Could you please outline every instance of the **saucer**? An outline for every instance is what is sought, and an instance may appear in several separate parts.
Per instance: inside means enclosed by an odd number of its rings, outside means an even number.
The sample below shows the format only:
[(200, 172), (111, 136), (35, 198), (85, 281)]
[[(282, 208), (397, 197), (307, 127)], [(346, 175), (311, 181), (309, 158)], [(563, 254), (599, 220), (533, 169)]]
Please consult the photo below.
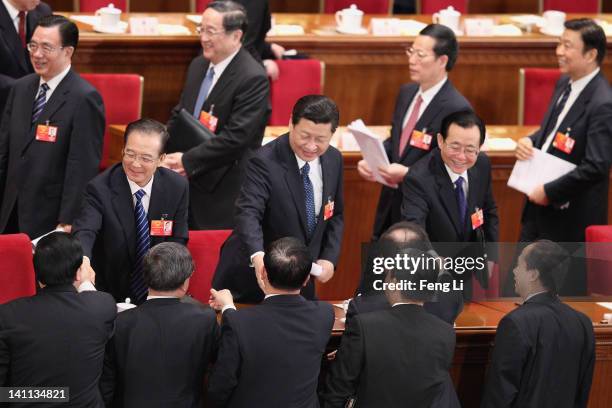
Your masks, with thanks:
[(550, 31), (548, 28), (544, 27), (540, 29), (540, 32), (545, 35), (551, 36), (555, 36), (557, 37), (562, 35), (563, 33), (563, 29), (561, 29), (557, 31)]
[(364, 35), (368, 34), (368, 29), (361, 27), (355, 30), (342, 28), (340, 27), (336, 27), (336, 31), (343, 34), (356, 35)]
[(94, 25), (92, 29), (96, 32), (110, 34), (122, 34), (126, 32), (128, 27), (128, 23), (126, 22), (120, 21), (118, 25), (115, 27), (104, 27), (100, 25)]

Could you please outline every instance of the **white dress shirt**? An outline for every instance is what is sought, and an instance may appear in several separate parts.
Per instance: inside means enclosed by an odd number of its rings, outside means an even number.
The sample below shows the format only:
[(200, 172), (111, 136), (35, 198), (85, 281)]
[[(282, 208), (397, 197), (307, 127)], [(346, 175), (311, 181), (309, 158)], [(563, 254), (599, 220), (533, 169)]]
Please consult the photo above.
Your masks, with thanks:
[(150, 202), (152, 187), (154, 176), (152, 176), (150, 180), (144, 187), (140, 187), (139, 185), (132, 181), (126, 176), (132, 195), (132, 200), (135, 207), (136, 201), (135, 193), (141, 189), (145, 190), (145, 195), (142, 197), (141, 202), (143, 206), (145, 213), (148, 214), (148, 210)]
[(417, 99), (420, 94), (422, 99), (418, 115), (419, 119), (435, 96), (439, 91), (447, 80), (447, 75), (442, 80), (424, 92), (421, 87), (415, 95), (403, 119), (402, 124), (402, 130), (405, 126), (411, 114)]
[[(19, 15), (19, 10), (14, 7), (8, 0), (1, 0), (4, 5), (14, 26), (17, 34), (19, 30), (18, 26), (19, 22), (18, 13)], [(27, 17), (27, 11), (26, 13), (26, 19)]]
[[(209, 71), (211, 67), (214, 71), (214, 74), (212, 82), (207, 94), (205, 100), (211, 92), (219, 79), (227, 67), (237, 54), (241, 48), (240, 46), (236, 51), (222, 61), (215, 65), (211, 62), (209, 66)], [(212, 113), (214, 116), (214, 111)]]
[[(591, 73), (573, 82), (570, 80), (571, 88), (569, 96), (563, 109), (559, 115), (556, 123), (542, 147), (541, 151), (546, 152), (554, 139), (557, 129), (563, 133), (568, 129), (558, 129), (563, 120), (580, 94), (591, 80), (599, 73), (600, 69), (598, 68)], [(558, 99), (555, 103), (559, 103)], [(570, 136), (571, 138), (571, 131)]]
[[(48, 81), (44, 81), (41, 76), (39, 83), (39, 89), (42, 84), (46, 82), (49, 87), (49, 89), (46, 94), (46, 99), (47, 103), (50, 100), (51, 96), (60, 83), (65, 77), (71, 69), (70, 63), (62, 72), (54, 77)], [(38, 89), (36, 93), (38, 95)]]

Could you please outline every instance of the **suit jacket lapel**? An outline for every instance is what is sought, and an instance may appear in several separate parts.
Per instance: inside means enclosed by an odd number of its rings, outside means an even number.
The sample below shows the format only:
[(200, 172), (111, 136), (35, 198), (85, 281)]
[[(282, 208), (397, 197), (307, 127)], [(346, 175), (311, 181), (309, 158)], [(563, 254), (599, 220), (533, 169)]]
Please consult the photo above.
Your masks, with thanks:
[(300, 221), (303, 231), (305, 237), (307, 237), (307, 223), (305, 205), (305, 199), (303, 185), (296, 158), (289, 144), (288, 133), (280, 137), (283, 138), (278, 145), (278, 150), (279, 158), (285, 169), (285, 180), (299, 215)]
[(192, 113), (194, 109), (197, 99), (201, 85), (205, 77), (209, 67), (210, 63), (206, 59), (202, 70), (199, 73), (198, 71), (195, 83), (187, 85), (190, 87), (190, 96), (187, 100), (188, 105), (183, 107), (189, 112)]
[(403, 129), (403, 121), (409, 108), (411, 103), (419, 89), (416, 85), (410, 92), (406, 93), (402, 100), (400, 102), (400, 112), (402, 112), (398, 122), (397, 131), (392, 134), (392, 153), (394, 157), (394, 161), (399, 162), (399, 147), (401, 136)]
[(466, 220), (464, 228), (464, 236), (467, 237), (469, 236), (472, 229), (471, 216), (475, 211), (477, 204), (478, 191), (477, 190), (479, 186), (483, 185), (481, 179), (480, 175), (477, 170), (475, 164), (472, 168), (468, 169), (468, 186), (467, 209)]
[(243, 52), (242, 48), (231, 61), (218, 79), (205, 101), (203, 106), (203, 110), (209, 112), (212, 105), (214, 105), (215, 100), (219, 98), (223, 93), (226, 87), (226, 84), (230, 83), (233, 79), (236, 73), (236, 67), (240, 66), (241, 53)]
[(131, 191), (123, 168), (120, 165), (113, 174), (111, 179), (112, 201), (113, 208), (117, 217), (121, 223), (125, 239), (128, 246), (128, 250), (131, 260), (135, 261), (135, 245), (136, 239), (134, 207)]
[(542, 122), (541, 129), (538, 140), (537, 139), (534, 147), (541, 148), (548, 135), (543, 134), (548, 126), (548, 123), (559, 99), (569, 80), (568, 78), (562, 82), (564, 83), (559, 84), (553, 96), (546, 113)]
[(457, 201), (454, 190), (454, 187), (446, 170), (443, 162), (440, 156), (439, 150), (434, 151), (433, 163), (433, 170), (439, 189), (440, 200), (446, 211), (456, 231), (458, 236), (462, 235), (463, 228), (459, 224), (459, 210)]
[(33, 108), (35, 99), (38, 91), (38, 87), (40, 78), (37, 76), (32, 76), (31, 81), (27, 89), (28, 94), (22, 99), (23, 103), (20, 110), (23, 114), (22, 131), (23, 139), (21, 149), (21, 154), (23, 154), (35, 136), (35, 127), (32, 127), (31, 120), (31, 115)]
[[(20, 38), (6, 9), (3, 4), (0, 7), (0, 31), (2, 32), (2, 36), (5, 40), (6, 44), (10, 47), (13, 54), (21, 67), (23, 68), (24, 72), (28, 72), (25, 49), (22, 45)], [(29, 21), (29, 12), (27, 18)]]
[(332, 170), (332, 164), (328, 159), (327, 152), (320, 157), (320, 161), (322, 172), (322, 196), (321, 207), (319, 210), (319, 215), (317, 218), (317, 225), (315, 229), (322, 228), (324, 227), (324, 209), (329, 200), (335, 199), (333, 196), (333, 187), (337, 185), (337, 179), (338, 175)]
[[(594, 92), (599, 85), (601, 72), (591, 79), (591, 80), (576, 99), (569, 110), (558, 128), (560, 132), (566, 132), (568, 128), (571, 128), (576, 121), (583, 115)], [(606, 83), (601, 86), (608, 86), (608, 84)], [(570, 135), (571, 137), (571, 130)]]

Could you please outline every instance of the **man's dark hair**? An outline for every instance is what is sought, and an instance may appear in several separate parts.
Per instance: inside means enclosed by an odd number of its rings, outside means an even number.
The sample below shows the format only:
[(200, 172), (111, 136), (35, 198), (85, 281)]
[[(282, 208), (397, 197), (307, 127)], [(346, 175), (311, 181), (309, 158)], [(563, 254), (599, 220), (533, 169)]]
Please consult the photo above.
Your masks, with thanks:
[(455, 112), (448, 115), (442, 119), (440, 132), (444, 140), (446, 140), (450, 126), (453, 124), (465, 129), (471, 128), (475, 126), (478, 127), (480, 134), (480, 142), (481, 147), (485, 140), (486, 132), (485, 125), (481, 118), (474, 112), (470, 110), (464, 110), (462, 111)]
[(584, 44), (583, 54), (592, 49), (597, 50), (597, 61), (598, 65), (602, 65), (606, 51), (606, 35), (601, 26), (591, 19), (587, 18), (580, 18), (566, 21), (564, 25), (566, 29), (579, 32), (581, 34), (581, 38)]
[(175, 290), (181, 287), (184, 283), (192, 274), (195, 268), (191, 254), (185, 246), (174, 242), (165, 242), (152, 247), (148, 252), (143, 259), (143, 279), (145, 284), (151, 289), (166, 292)]
[(73, 284), (76, 278), (76, 274), (83, 261), (83, 249), (78, 239), (70, 234), (63, 232), (54, 232), (40, 239), (35, 249), (33, 260), (34, 268), (37, 280), (47, 286), (53, 286)]
[(431, 37), (435, 40), (435, 44), (433, 50), (437, 57), (444, 55), (448, 56), (448, 61), (446, 65), (446, 72), (451, 71), (455, 64), (458, 56), (459, 46), (455, 35), (452, 29), (444, 25), (438, 24), (429, 24), (418, 33), (422, 35)]
[(390, 280), (394, 279), (398, 282), (414, 282), (412, 289), (406, 285), (404, 289), (399, 291), (403, 300), (422, 301), (424, 302), (433, 300), (436, 292), (433, 285), (431, 289), (426, 285), (422, 286), (422, 283), (433, 284), (437, 282), (439, 271), (440, 258), (434, 256), (417, 249), (411, 248), (403, 248), (398, 251), (398, 255), (417, 259), (418, 263), (416, 268), (403, 269), (392, 268), (386, 271), (387, 275), (385, 281), (389, 282)]
[(225, 0), (217, 0), (219, 1), (214, 1), (208, 4), (207, 9), (209, 8), (214, 10), (223, 15), (223, 27), (226, 32), (232, 32), (238, 30), (242, 30), (242, 38), (243, 42), (248, 26), (248, 22), (246, 10), (242, 5), (233, 1)]
[(309, 120), (317, 124), (331, 124), (331, 130), (333, 134), (336, 131), (339, 120), (339, 112), (335, 102), (326, 96), (322, 95), (307, 95), (300, 98), (293, 107), (292, 116), (292, 125), (297, 125), (302, 118)]
[(298, 239), (291, 237), (285, 237), (272, 242), (265, 253), (264, 258), (264, 264), (270, 284), (276, 289), (289, 290), (296, 290), (301, 288), (309, 275), (312, 265), (313, 259), (307, 247)]
[(36, 27), (46, 27), (44, 28), (59, 26), (59, 30), (62, 47), (72, 46), (76, 51), (79, 39), (79, 31), (77, 25), (64, 16), (52, 14), (54, 15), (43, 16), (37, 23)]
[(124, 146), (127, 144), (128, 138), (131, 133), (137, 131), (149, 135), (155, 135), (159, 136), (161, 144), (160, 155), (164, 153), (167, 142), (169, 138), (169, 134), (165, 126), (159, 122), (155, 120), (146, 118), (142, 118), (128, 124), (125, 131), (124, 136)]
[(560, 283), (565, 277), (568, 271), (570, 260), (568, 253), (558, 244), (549, 240), (538, 240), (526, 247), (524, 257), (527, 270), (538, 270), (540, 283), (551, 293), (556, 294)]

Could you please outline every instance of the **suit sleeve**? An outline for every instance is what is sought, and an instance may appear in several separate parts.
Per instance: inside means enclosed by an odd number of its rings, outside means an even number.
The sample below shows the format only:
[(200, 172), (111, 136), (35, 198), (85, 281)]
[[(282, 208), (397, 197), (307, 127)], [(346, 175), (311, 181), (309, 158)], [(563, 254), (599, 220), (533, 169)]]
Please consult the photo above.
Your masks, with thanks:
[(4, 192), (8, 168), (10, 141), (9, 137), (10, 119), (12, 113), (13, 95), (14, 90), (11, 90), (0, 121), (0, 204), (1, 206), (4, 198)]
[(7, 343), (7, 339), (5, 333), (4, 335), (3, 330), (2, 316), (0, 316), (0, 387), (7, 386), (8, 373), (10, 365), (10, 354), (9, 347)]
[(58, 223), (72, 224), (77, 214), (79, 206), (86, 183), (94, 177), (98, 172), (101, 155), (103, 138), (105, 126), (105, 119), (103, 102), (101, 96), (93, 90), (82, 99), (77, 106), (77, 110), (74, 114), (74, 120), (67, 157), (61, 204)]
[(487, 380), (481, 405), (481, 408), (497, 408), (512, 407), (519, 389), (522, 375), (522, 369), (529, 352), (529, 347), (523, 339), (523, 335), (513, 320), (508, 317), (504, 317), (501, 321), (498, 327), (492, 357), (487, 376)]
[(587, 408), (591, 389), (594, 370), (596, 353), (595, 350), (595, 342), (592, 321), (587, 317), (582, 318), (585, 329), (585, 344), (581, 358), (579, 370), (580, 375), (577, 386), (576, 399), (573, 407), (580, 408)]
[(551, 203), (561, 205), (580, 194), (595, 182), (609, 177), (612, 146), (611, 140), (612, 136), (612, 101), (608, 101), (594, 109), (588, 125), (586, 137), (586, 147), (584, 157), (575, 169), (561, 177), (544, 185), (545, 192)]
[(242, 243), (246, 246), (248, 255), (250, 255), (258, 251), (264, 251), (264, 243), (262, 226), (266, 205), (270, 197), (269, 172), (264, 160), (260, 157), (256, 155), (249, 160), (238, 200), (236, 202), (236, 230)]
[(233, 323), (232, 314), (237, 312), (232, 309), (228, 309), (223, 314), (223, 321), (221, 339), (218, 357), (215, 365), (209, 379), (207, 396), (208, 398), (208, 407), (225, 407), (238, 383), (238, 379), (241, 365), (241, 360), (239, 344), (237, 334), (233, 327)]
[(355, 397), (364, 363), (364, 352), (363, 337), (359, 315), (351, 319), (351, 324), (346, 326), (336, 358), (332, 364), (330, 370), (326, 383), (326, 390), (323, 395), (323, 408), (343, 408), (349, 398)]
[(405, 177), (401, 187), (402, 189), (402, 196), (401, 215), (403, 220), (414, 222), (425, 228), (429, 211), (429, 204), (425, 199), (426, 193), (420, 181), (417, 177), (411, 176), (410, 171), (406, 177)]
[[(336, 266), (339, 260), (344, 225), (343, 202), (343, 166), (342, 157), (339, 153), (339, 162), (337, 168), (337, 173), (338, 181), (335, 194), (334, 211), (332, 218), (328, 220), (325, 230), (322, 242), (322, 246), (319, 258), (330, 261)], [(324, 196), (322, 200), (327, 200)]]
[(92, 255), (92, 251), (98, 234), (102, 227), (103, 219), (103, 204), (100, 200), (99, 194), (92, 183), (88, 183), (86, 187), (85, 192), (80, 211), (73, 224), (73, 233), (81, 243), (84, 255), (91, 259)]
[(116, 382), (116, 368), (115, 361), (116, 357), (114, 344), (114, 340), (112, 337), (107, 343), (104, 358), (103, 371), (99, 383), (99, 387), (105, 406), (111, 408), (113, 405)]
[(183, 189), (176, 214), (175, 214), (173, 230), (173, 236), (168, 239), (168, 241), (175, 242), (185, 245), (187, 244), (189, 238), (188, 217), (189, 193), (189, 187), (186, 180), (181, 180), (185, 182), (181, 184)]
[(259, 75), (254, 77), (244, 78), (241, 85), (233, 96), (232, 111), (228, 120), (223, 128), (216, 136), (184, 153), (182, 160), (187, 174), (191, 177), (232, 163), (242, 157), (246, 149), (255, 145), (261, 134), (267, 114), (268, 106), (269, 83), (265, 75)]

